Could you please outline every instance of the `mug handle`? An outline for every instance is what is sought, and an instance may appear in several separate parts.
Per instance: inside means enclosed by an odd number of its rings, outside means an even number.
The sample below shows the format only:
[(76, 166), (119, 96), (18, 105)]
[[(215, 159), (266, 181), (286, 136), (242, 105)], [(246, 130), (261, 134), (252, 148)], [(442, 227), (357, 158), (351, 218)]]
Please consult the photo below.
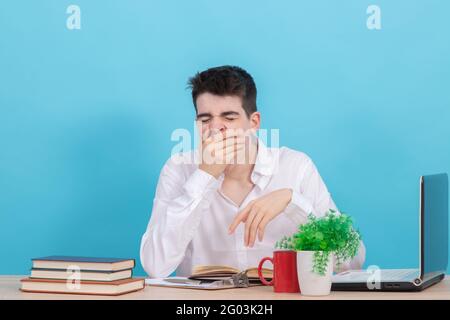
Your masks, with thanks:
[(274, 282), (274, 278), (269, 282), (264, 278), (262, 274), (262, 270), (261, 270), (263, 265), (265, 261), (271, 261), (273, 265), (273, 259), (270, 257), (264, 257), (260, 262), (258, 268), (258, 275), (260, 280), (263, 284), (268, 286), (272, 286)]

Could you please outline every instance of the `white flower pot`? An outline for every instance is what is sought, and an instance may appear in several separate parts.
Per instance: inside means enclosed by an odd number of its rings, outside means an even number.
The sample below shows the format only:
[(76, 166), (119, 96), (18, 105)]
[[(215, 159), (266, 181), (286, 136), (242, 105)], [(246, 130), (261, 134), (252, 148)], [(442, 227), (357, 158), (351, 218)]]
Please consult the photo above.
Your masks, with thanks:
[(300, 290), (302, 295), (313, 296), (320, 296), (329, 295), (331, 290), (332, 279), (333, 263), (332, 255), (330, 252), (328, 259), (327, 267), (325, 271), (325, 275), (320, 275), (312, 271), (314, 262), (313, 257), (315, 251), (297, 251), (297, 271), (299, 283)]

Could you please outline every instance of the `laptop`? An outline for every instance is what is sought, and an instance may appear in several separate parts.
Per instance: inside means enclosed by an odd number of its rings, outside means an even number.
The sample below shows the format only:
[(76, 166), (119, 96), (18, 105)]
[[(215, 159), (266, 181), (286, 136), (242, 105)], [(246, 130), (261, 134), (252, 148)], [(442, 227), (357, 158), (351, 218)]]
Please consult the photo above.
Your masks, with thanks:
[(419, 235), (419, 269), (379, 269), (375, 267), (370, 267), (366, 270), (352, 270), (339, 273), (332, 276), (332, 290), (337, 291), (420, 291), (440, 281), (445, 277), (448, 261), (448, 177), (446, 173), (431, 175), (420, 176)]

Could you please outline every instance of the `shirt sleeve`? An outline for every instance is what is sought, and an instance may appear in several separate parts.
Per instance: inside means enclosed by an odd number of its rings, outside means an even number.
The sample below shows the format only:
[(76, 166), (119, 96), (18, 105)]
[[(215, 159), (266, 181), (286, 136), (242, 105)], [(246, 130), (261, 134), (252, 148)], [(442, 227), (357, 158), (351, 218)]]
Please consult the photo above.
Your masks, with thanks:
[(218, 179), (200, 169), (196, 169), (187, 179), (183, 178), (180, 166), (169, 160), (165, 165), (160, 175), (153, 204), (152, 214), (146, 231), (142, 237), (140, 251), (140, 258), (144, 269), (150, 277), (160, 278), (169, 276), (183, 260), (186, 250), (194, 235), (200, 223), (205, 207), (209, 207), (208, 195), (218, 188)]
[[(304, 172), (300, 177), (301, 181), (299, 190), (292, 190), (292, 197), (284, 212), (292, 221), (298, 225), (306, 223), (309, 214), (312, 214), (317, 217), (322, 217), (331, 209), (335, 210), (338, 215), (340, 213), (329, 192), (316, 167), (310, 158), (308, 157)], [(366, 251), (363, 243), (361, 240), (357, 255), (349, 261), (344, 261), (338, 269), (336, 262), (334, 264), (334, 272), (342, 272), (351, 269), (361, 269), (364, 263)]]

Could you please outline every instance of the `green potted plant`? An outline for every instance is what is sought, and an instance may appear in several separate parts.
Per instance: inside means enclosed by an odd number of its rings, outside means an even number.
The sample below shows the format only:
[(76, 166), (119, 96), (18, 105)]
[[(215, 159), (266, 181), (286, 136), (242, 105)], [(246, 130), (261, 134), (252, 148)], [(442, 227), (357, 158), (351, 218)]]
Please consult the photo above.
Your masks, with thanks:
[(294, 245), (293, 245), (292, 241), (292, 237), (284, 236), (283, 238), (276, 242), (275, 247), (276, 250), (290, 250), (295, 251)]
[(297, 251), (297, 270), (300, 289), (303, 295), (329, 295), (331, 288), (331, 278), (335, 258), (338, 269), (343, 262), (354, 257), (357, 253), (360, 243), (361, 237), (359, 232), (354, 229), (351, 217), (345, 214), (340, 214), (331, 209), (322, 217), (318, 218), (311, 214), (308, 217), (307, 223), (299, 226), (298, 232), (285, 240), (293, 249)]

